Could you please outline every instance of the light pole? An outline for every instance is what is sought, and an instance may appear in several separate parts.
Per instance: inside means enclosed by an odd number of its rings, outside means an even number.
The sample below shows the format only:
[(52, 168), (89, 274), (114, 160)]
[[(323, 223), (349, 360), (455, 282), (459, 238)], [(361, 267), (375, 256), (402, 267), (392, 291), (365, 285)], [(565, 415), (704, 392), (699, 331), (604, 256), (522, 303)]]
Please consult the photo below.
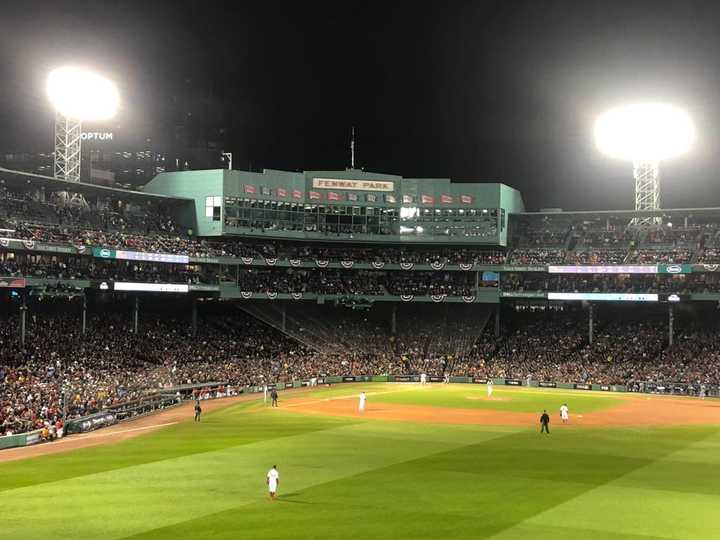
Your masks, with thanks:
[[(596, 145), (600, 151), (611, 157), (633, 162), (633, 174), (635, 181), (635, 210), (643, 211), (660, 209), (660, 185), (659, 162), (680, 156), (690, 149), (695, 139), (695, 130), (692, 120), (686, 112), (672, 105), (663, 103), (646, 103), (622, 106), (609, 110), (596, 120), (594, 132)], [(660, 222), (660, 218), (634, 218), (633, 224), (645, 226)]]
[(232, 170), (232, 153), (230, 152), (222, 152), (222, 156), (227, 159), (228, 163), (228, 170)]
[(81, 138), (83, 121), (105, 120), (111, 118), (116, 114), (119, 103), (118, 90), (113, 82), (99, 75), (77, 67), (62, 67), (51, 71), (47, 79), (47, 95), (56, 112), (55, 123), (54, 177), (68, 181), (79, 182), (81, 178)]

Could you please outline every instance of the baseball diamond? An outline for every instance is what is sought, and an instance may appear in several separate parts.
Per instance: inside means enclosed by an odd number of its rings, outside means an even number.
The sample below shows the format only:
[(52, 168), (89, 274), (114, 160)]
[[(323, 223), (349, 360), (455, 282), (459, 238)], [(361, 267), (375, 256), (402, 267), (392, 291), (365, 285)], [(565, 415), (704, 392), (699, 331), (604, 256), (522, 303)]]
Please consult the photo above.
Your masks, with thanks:
[(433, 540), (714, 540), (720, 537), (720, 130), (720, 2), (557, 0), (394, 2), (22, 1), (0, 6), (0, 457), (0, 540)]
[[(351, 383), (281, 392), (281, 407), (274, 408), (263, 402), (262, 393), (207, 402), (207, 415), (200, 424), (191, 420), (191, 403), (122, 425), (120, 438), (98, 432), (72, 437), (62, 443), (24, 448), (17, 453), (0, 453), (0, 489), (3, 493), (3, 523), (0, 538), (148, 539), (181, 538), (295, 538), (299, 536), (359, 538), (437, 537), (512, 538), (694, 538), (720, 535), (720, 521), (715, 510), (720, 494), (712, 472), (720, 466), (715, 449), (720, 443), (720, 403), (716, 400), (499, 386), (489, 399), (482, 384)], [(270, 503), (264, 494), (262, 473), (276, 462), (281, 473), (277, 499)], [(537, 418), (542, 407), (551, 410), (551, 436), (539, 437)], [(567, 401), (571, 412), (570, 423), (561, 426), (558, 410)], [(360, 414), (355, 403), (361, 390), (367, 393), (367, 410)], [(150, 428), (134, 431), (136, 423)]]

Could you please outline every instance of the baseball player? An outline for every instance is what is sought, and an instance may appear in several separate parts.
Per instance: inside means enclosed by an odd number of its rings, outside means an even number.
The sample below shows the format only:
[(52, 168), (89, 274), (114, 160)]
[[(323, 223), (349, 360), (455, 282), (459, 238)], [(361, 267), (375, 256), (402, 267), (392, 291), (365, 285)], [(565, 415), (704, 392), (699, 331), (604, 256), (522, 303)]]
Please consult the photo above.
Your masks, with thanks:
[(544, 410), (543, 413), (540, 418), (541, 428), (541, 433), (546, 432), (544, 433), (549, 434), (549, 428), (550, 416), (548, 415), (546, 410)]
[(202, 409), (199, 400), (196, 400), (194, 408), (195, 415), (194, 416), (194, 420), (195, 422), (199, 422), (201, 421), (201, 417)]
[(361, 393), (359, 397), (359, 412), (363, 412), (365, 410), (366, 402), (366, 396), (365, 392), (361, 392)]
[(560, 414), (561, 420), (563, 424), (567, 424), (569, 420), (569, 410), (567, 404), (563, 404), (560, 408)]
[(488, 398), (492, 397), (493, 389), (493, 381), (490, 379), (488, 379), (487, 384), (487, 396)]
[(279, 484), (279, 474), (277, 470), (277, 466), (274, 464), (267, 474), (266, 481), (269, 491), (270, 499), (275, 500), (276, 498), (277, 488)]
[(425, 373), (421, 373), (420, 378), (421, 385), (425, 385), (427, 382), (427, 376)]

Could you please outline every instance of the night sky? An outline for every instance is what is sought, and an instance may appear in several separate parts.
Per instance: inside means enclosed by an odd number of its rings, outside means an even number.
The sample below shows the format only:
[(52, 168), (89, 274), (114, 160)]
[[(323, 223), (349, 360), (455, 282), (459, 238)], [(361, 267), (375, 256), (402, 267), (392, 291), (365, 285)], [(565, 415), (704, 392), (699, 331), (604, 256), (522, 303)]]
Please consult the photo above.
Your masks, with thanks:
[(720, 167), (720, 6), (715, 2), (566, 1), (382, 2), (191, 2), (131, 1), (16, 2), (0, 1), (0, 151), (51, 151), (52, 115), (44, 94), (44, 78), (51, 67), (68, 62), (96, 68), (119, 83), (124, 104), (117, 121), (127, 131), (144, 134), (173, 128), (179, 104), (186, 100), (202, 104), (193, 111), (205, 123), (222, 128), (237, 169), (342, 169), (349, 165), (349, 127), (357, 126), (357, 164), (368, 170), (417, 177), (449, 177), (459, 181), (502, 181), (522, 191), (528, 208), (559, 207), (570, 209), (632, 208), (631, 165), (600, 156), (592, 144), (592, 119), (609, 106), (636, 100), (663, 100), (685, 107), (695, 119), (699, 142), (689, 155), (663, 165), (663, 207), (720, 206), (718, 179)]

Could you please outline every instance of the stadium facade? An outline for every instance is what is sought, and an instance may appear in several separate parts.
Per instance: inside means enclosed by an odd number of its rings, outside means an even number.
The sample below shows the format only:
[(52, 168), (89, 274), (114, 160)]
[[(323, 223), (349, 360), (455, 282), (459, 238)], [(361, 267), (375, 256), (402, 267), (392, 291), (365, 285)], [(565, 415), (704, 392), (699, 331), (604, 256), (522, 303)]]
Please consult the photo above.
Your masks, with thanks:
[[(217, 169), (159, 174), (139, 192), (80, 183), (69, 186), (89, 202), (91, 208), (134, 207), (142, 211), (160, 206), (178, 225), (177, 234), (212, 247), (215, 242), (249, 246), (244, 257), (216, 247), (210, 250), (168, 247), (165, 254), (161, 244), (150, 254), (119, 245), (87, 240), (83, 246), (63, 245), (13, 236), (10, 230), (1, 247), (5, 258), (21, 255), (71, 256), (104, 260), (130, 260), (191, 266), (193, 271), (224, 276), (188, 286), (188, 290), (203, 291), (225, 298), (295, 298), (290, 291), (253, 291), (243, 285), (242, 270), (276, 270), (297, 268), (348, 271), (458, 272), (471, 275), (469, 295), (444, 294), (442, 301), (496, 302), (506, 299), (653, 301), (720, 300), (720, 294), (714, 290), (720, 254), (715, 255), (715, 237), (720, 221), (720, 209), (683, 209), (641, 213), (633, 211), (583, 212), (526, 212), (520, 192), (501, 183), (457, 183), (447, 179), (419, 179), (355, 170), (290, 172), (267, 169), (261, 173)], [(4, 186), (41, 203), (49, 194), (68, 190), (68, 184), (55, 178), (1, 169)], [(264, 255), (261, 246), (268, 242), (291, 247), (300, 245), (335, 246), (336, 253), (299, 258)], [(609, 282), (601, 292), (585, 282), (585, 291), (572, 284), (554, 287), (548, 282), (557, 276), (616, 277), (616, 291)], [(657, 230), (632, 230), (628, 225), (642, 213), (660, 218)], [(627, 280), (635, 276), (656, 279), (656, 283), (628, 291)], [(398, 301), (403, 294), (355, 294), (371, 301)], [(362, 249), (363, 245), (374, 252), (357, 257), (341, 254), (343, 247)], [(382, 257), (383, 246), (409, 251), (410, 256)], [(346, 296), (302, 291), (305, 299)], [(72, 279), (75, 288), (96, 287), (90, 280)], [(413, 301), (433, 301), (433, 294), (415, 295)], [(30, 276), (21, 276), (29, 286), (42, 281)], [(646, 293), (651, 296), (634, 298), (634, 293)], [(695, 278), (699, 286), (688, 292)], [(426, 249), (429, 254), (412, 258)]]

